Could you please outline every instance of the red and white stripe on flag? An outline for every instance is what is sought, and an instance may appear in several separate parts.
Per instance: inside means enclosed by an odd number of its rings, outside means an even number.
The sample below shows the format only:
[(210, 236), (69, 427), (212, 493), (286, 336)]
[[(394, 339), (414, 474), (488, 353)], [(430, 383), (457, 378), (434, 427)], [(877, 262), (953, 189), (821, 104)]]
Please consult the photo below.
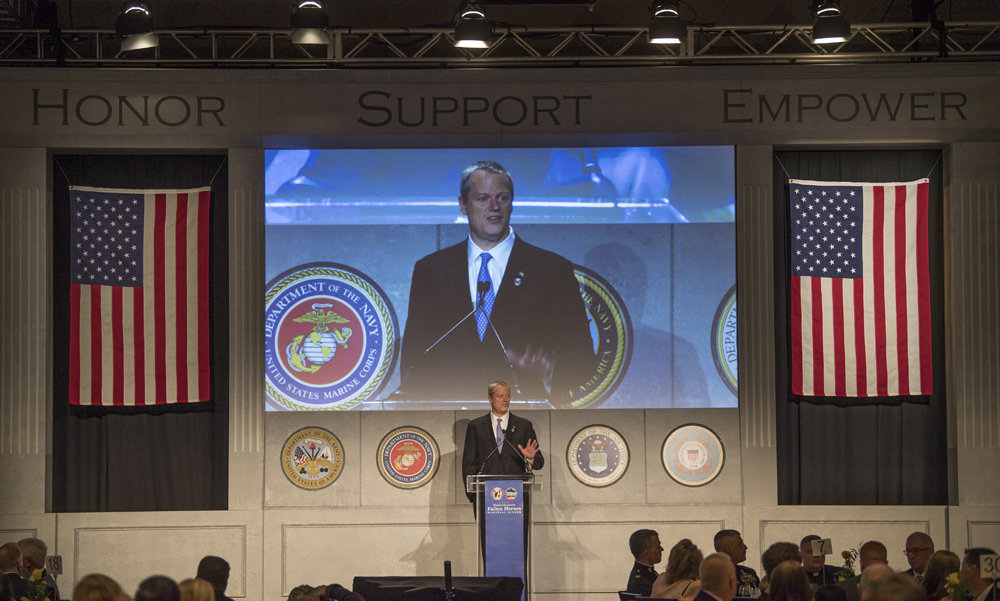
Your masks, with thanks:
[(71, 208), (71, 270), (70, 403), (79, 405), (130, 406), (209, 401), (208, 293), (210, 189), (172, 190), (116, 190), (72, 186), (70, 190)]
[(790, 180), (791, 265), (791, 323), (792, 393), (804, 396), (865, 397), (932, 394), (930, 288), (928, 262), (928, 179), (905, 183), (854, 183)]

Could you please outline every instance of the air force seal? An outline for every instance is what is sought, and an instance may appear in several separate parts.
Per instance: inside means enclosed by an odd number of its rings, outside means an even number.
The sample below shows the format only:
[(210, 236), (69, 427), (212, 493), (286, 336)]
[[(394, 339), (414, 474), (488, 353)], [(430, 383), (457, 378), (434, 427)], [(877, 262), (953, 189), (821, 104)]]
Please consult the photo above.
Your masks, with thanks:
[(346, 410), (377, 395), (386, 384), (399, 349), (397, 318), (385, 294), (374, 281), (358, 271), (332, 263), (311, 263), (285, 272), (269, 283), (265, 299), (265, 391), (275, 406), (295, 410)]
[(661, 452), (662, 463), (667, 473), (676, 481), (685, 486), (693, 487), (706, 485), (715, 479), (723, 468), (725, 456), (723, 446), (718, 436), (709, 428), (696, 424), (686, 424), (672, 430), (664, 441)]
[(316, 490), (324, 488), (333, 483), (341, 474), (344, 463), (344, 455), (343, 448), (338, 438), (327, 430), (320, 428), (305, 428), (295, 432), (286, 441), (281, 452), (282, 471), (295, 486), (308, 490)]
[(430, 482), (436, 474), (440, 461), (440, 456), (437, 443), (430, 434), (419, 428), (406, 426), (390, 431), (382, 440), (379, 446), (377, 459), (379, 471), (386, 481), (397, 488), (410, 489), (418, 488)]
[(621, 434), (608, 426), (600, 425), (592, 425), (580, 430), (571, 438), (567, 451), (567, 461), (573, 476), (583, 484), (594, 487), (604, 487), (614, 484), (625, 474), (629, 463), (629, 451), (628, 446)]
[(571, 400), (564, 408), (594, 408), (608, 398), (622, 380), (628, 368), (632, 353), (633, 333), (630, 318), (624, 303), (613, 287), (594, 271), (574, 264), (574, 270), (586, 308), (595, 353), (598, 359), (598, 364), (590, 378), (573, 390)]

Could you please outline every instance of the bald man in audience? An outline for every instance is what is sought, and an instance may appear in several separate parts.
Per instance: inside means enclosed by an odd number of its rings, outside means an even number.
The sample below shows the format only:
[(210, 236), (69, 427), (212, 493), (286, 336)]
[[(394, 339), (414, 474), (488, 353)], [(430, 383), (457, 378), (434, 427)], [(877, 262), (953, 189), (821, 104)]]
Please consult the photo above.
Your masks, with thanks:
[(837, 586), (843, 589), (846, 595), (846, 601), (860, 601), (859, 585), (861, 579), (861, 575), (867, 567), (876, 563), (888, 564), (886, 545), (878, 541), (868, 541), (862, 545), (859, 551), (858, 560), (861, 573), (849, 579), (837, 583)]
[(29, 584), (25, 579), (21, 577), (22, 561), (22, 557), (20, 549), (17, 543), (10, 542), (0, 546), (0, 572), (2, 572), (2, 576), (7, 582), (8, 588), (12, 593), (12, 598), (18, 600), (29, 594)]
[(877, 585), (874, 594), (874, 601), (927, 601), (926, 591), (910, 576), (900, 573), (886, 578)]
[(704, 558), (699, 570), (699, 576), (701, 583), (701, 589), (693, 601), (732, 601), (737, 591), (737, 580), (735, 567), (729, 555), (722, 553), (714, 553)]
[(875, 593), (878, 583), (894, 575), (894, 571), (886, 564), (882, 563), (875, 563), (863, 570), (861, 578), (858, 587), (859, 596), (861, 601), (873, 601), (876, 597)]
[(905, 553), (907, 561), (910, 565), (910, 569), (900, 573), (909, 575), (915, 578), (919, 584), (922, 580), (928, 561), (935, 551), (934, 543), (930, 536), (922, 532), (915, 532), (907, 537), (905, 544)]

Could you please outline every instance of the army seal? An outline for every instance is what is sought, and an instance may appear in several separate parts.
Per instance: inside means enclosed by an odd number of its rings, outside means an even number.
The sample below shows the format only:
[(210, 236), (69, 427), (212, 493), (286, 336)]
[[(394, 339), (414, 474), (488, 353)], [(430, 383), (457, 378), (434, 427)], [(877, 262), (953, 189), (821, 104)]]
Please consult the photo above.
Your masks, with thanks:
[(563, 408), (593, 408), (598, 406), (610, 396), (624, 378), (631, 358), (633, 342), (632, 326), (626, 306), (617, 292), (610, 284), (594, 271), (574, 264), (574, 270), (586, 308), (595, 353), (598, 359), (597, 367), (588, 379), (571, 391), (570, 400)]
[(672, 430), (664, 440), (661, 451), (662, 464), (668, 475), (681, 485), (692, 487), (703, 486), (713, 481), (720, 473), (724, 465), (725, 453), (721, 440), (715, 432), (704, 426), (697, 424), (685, 424)]
[(398, 488), (407, 489), (419, 488), (432, 480), (436, 473), (440, 462), (440, 456), (437, 443), (429, 433), (416, 427), (406, 426), (392, 430), (383, 437), (378, 449), (377, 461), (380, 474), (390, 484)]
[(605, 487), (616, 483), (626, 473), (629, 462), (629, 448), (624, 438), (614, 429), (604, 425), (592, 425), (579, 430), (571, 439), (567, 449), (567, 462), (574, 477), (583, 484), (594, 487)]
[(304, 428), (295, 432), (286, 440), (281, 453), (282, 470), (286, 477), (297, 487), (308, 490), (319, 490), (332, 484), (341, 474), (344, 463), (343, 447), (337, 437), (330, 431), (320, 428)]
[(738, 396), (737, 321), (736, 286), (734, 284), (723, 298), (716, 311), (713, 321), (711, 333), (711, 344), (712, 354), (718, 374), (734, 396)]
[(375, 282), (359, 271), (334, 263), (312, 263), (297, 267), (283, 273), (269, 283), (265, 298), (265, 392), (275, 408), (298, 410), (344, 410), (375, 397), (386, 385), (399, 351), (397, 318), (387, 297)]

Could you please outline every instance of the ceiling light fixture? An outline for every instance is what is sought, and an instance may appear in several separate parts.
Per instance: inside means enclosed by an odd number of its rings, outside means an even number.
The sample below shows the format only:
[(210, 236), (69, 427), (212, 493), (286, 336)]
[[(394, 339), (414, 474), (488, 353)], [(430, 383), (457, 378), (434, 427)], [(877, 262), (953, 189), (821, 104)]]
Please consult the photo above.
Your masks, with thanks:
[(459, 8), (458, 19), (455, 29), (455, 47), (462, 48), (488, 48), (492, 40), (492, 28), (486, 17), (485, 10), (478, 4), (470, 0), (464, 0)]
[(159, 46), (159, 39), (153, 32), (153, 23), (151, 11), (148, 3), (131, 1), (124, 3), (116, 21), (116, 34), (125, 37), (122, 43), (121, 51), (129, 51)]
[(648, 35), (649, 42), (655, 44), (680, 44), (686, 36), (686, 26), (680, 17), (678, 4), (677, 0), (662, 0), (652, 2), (650, 9), (653, 15), (650, 23)]
[(842, 13), (840, 0), (814, 0), (813, 9), (815, 19), (812, 34), (813, 42), (817, 44), (830, 44), (846, 42), (850, 36), (850, 25)]
[(325, 11), (322, 4), (317, 0), (301, 0), (292, 14), (291, 19), (292, 34), (291, 41), (296, 44), (330, 44), (330, 37), (327, 30), (329, 26), (329, 16)]

